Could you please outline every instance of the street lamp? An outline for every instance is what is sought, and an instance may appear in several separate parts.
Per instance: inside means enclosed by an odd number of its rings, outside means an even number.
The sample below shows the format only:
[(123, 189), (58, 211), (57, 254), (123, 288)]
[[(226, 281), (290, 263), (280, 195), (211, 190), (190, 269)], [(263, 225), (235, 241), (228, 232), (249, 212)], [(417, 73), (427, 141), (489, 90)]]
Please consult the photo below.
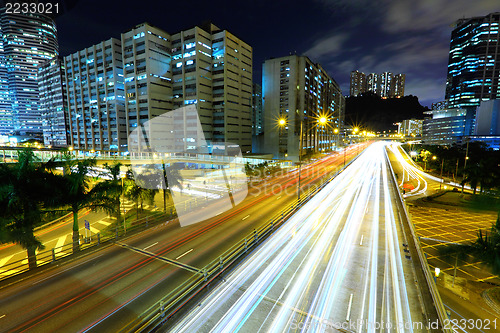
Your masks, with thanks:
[[(298, 201), (300, 201), (300, 192), (301, 172), (301, 160), (303, 145), (303, 119), (301, 119), (300, 122), (300, 128), (299, 149), (299, 173), (298, 186), (297, 193)], [(321, 117), (317, 118), (317, 123), (320, 125), (324, 125), (328, 122), (328, 118), (325, 116), (319, 116)]]
[[(126, 174), (122, 174), (121, 177), (121, 193), (122, 199), (123, 201), (124, 193), (124, 178), (126, 178)], [(126, 215), (125, 208), (123, 208), (124, 212), (123, 224), (124, 228), (124, 233), (126, 233)]]

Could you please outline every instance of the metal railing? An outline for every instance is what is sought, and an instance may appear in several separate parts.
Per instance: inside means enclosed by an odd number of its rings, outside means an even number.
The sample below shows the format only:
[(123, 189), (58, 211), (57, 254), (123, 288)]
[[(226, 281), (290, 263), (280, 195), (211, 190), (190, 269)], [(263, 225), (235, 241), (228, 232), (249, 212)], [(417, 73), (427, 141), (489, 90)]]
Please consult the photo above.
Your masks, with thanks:
[[(112, 228), (109, 228), (104, 231), (89, 237), (81, 237), (78, 242), (79, 250), (77, 253), (113, 241), (126, 235), (137, 231), (146, 229), (151, 226), (159, 224), (167, 221), (167, 215), (161, 212), (156, 212), (146, 217), (130, 222), (130, 226), (123, 228), (122, 221), (115, 224), (111, 224)], [(71, 242), (61, 246), (52, 248), (52, 249), (39, 252), (36, 255), (37, 268), (57, 261), (75, 254), (73, 249), (76, 242)], [(2, 281), (30, 270), (28, 263), (28, 258), (25, 258), (5, 264), (2, 268), (2, 277), (0, 277), (0, 281)]]
[(295, 200), (279, 212), (265, 224), (255, 229), (227, 250), (214, 260), (201, 269), (164, 297), (138, 316), (136, 320), (124, 327), (120, 332), (149, 332), (161, 326), (187, 303), (234, 263), (274, 232), (278, 228), (305, 203), (314, 195), (324, 188), (327, 184), (335, 178), (357, 158), (356, 156), (344, 166), (338, 168), (334, 173), (321, 183), (310, 188), (301, 194), (301, 201)]
[(420, 241), (417, 235), (409, 213), (407, 210), (406, 203), (403, 201), (401, 192), (396, 179), (395, 174), (387, 154), (386, 152), (386, 157), (391, 173), (393, 186), (396, 192), (397, 192), (398, 202), (404, 214), (404, 216), (407, 222), (407, 225), (410, 230), (413, 243), (418, 256), (418, 260), (423, 271), (428, 289), (430, 291), (434, 306), (438, 315), (439, 325), (442, 331), (448, 333), (452, 333), (453, 331), (451, 327), (443, 326), (448, 318), (444, 305), (429, 267), (424, 253), (421, 246)]

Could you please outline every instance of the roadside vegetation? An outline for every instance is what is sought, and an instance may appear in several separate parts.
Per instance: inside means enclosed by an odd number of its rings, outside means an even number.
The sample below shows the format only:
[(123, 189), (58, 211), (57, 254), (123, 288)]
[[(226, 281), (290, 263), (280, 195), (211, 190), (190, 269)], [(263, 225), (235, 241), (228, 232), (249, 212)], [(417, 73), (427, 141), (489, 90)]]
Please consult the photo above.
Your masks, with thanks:
[[(95, 159), (76, 160), (67, 153), (61, 161), (52, 159), (46, 162), (38, 160), (31, 147), (20, 151), (17, 163), (6, 163), (0, 164), (0, 243), (16, 243), (26, 249), (30, 269), (37, 267), (36, 252), (45, 248), (39, 238), (35, 236), (35, 229), (53, 220), (55, 216), (59, 216), (72, 212), (73, 220), (73, 252), (78, 252), (80, 248), (79, 221), (79, 213), (82, 209), (86, 208), (96, 211), (102, 210), (114, 217), (116, 228), (121, 227), (125, 228), (125, 224), (119, 222), (124, 220), (121, 207), (124, 196), (136, 203), (135, 216), (137, 220), (145, 202), (152, 203), (159, 190), (150, 186), (146, 188), (141, 187), (137, 183), (130, 171), (122, 179), (120, 171), (121, 163), (104, 164), (102, 173), (95, 173), (96, 163)], [(172, 179), (178, 184), (181, 180), (177, 172), (164, 167), (164, 173), (173, 173)], [(163, 192), (163, 197), (167, 199), (171, 194), (165, 177), (166, 188)], [(148, 181), (145, 177), (142, 182)]]

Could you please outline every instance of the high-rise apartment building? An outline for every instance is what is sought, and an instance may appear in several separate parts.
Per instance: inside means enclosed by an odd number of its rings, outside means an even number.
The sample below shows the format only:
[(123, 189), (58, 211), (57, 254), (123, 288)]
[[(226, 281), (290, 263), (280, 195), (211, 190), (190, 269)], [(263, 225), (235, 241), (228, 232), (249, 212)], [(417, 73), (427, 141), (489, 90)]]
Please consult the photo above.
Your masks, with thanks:
[(0, 49), (0, 134), (6, 134), (15, 133), (24, 136), (42, 138), (42, 121), (40, 112), (38, 108), (39, 98), (37, 76), (37, 66), (51, 59), (58, 54), (57, 31), (53, 19), (48, 16), (37, 14), (18, 14), (6, 13), (5, 7), (0, 9), (0, 31), (2, 39)]
[(70, 141), (70, 136), (68, 131), (69, 127), (68, 110), (66, 91), (65, 68), (61, 57), (54, 57), (54, 58), (42, 64), (38, 68), (38, 76), (39, 99), (39, 109), (41, 113), (44, 144), (56, 147), (66, 147)]
[[(180, 112), (175, 114), (185, 117), (198, 117), (204, 132), (203, 145), (219, 142), (238, 144), (244, 153), (251, 151), (252, 127), (252, 48), (226, 30), (222, 30), (212, 24), (196, 27), (171, 35), (147, 23), (142, 23), (122, 34), (121, 41), (113, 38), (64, 58), (68, 112), (72, 144), (75, 149), (128, 151), (127, 137), (139, 126), (151, 126), (153, 118), (188, 105), (196, 105), (197, 115)], [(155, 141), (155, 147), (165, 151), (178, 151), (195, 150), (199, 146), (195, 135), (189, 133), (199, 131), (193, 119), (172, 119), (173, 130), (182, 128), (186, 131), (184, 140), (169, 140), (166, 129), (154, 137), (165, 137), (164, 144)], [(176, 127), (175, 123), (180, 121), (185, 125)], [(150, 134), (158, 129), (146, 128)], [(195, 126), (191, 132), (189, 128), (191, 123)]]
[(446, 97), (451, 108), (476, 108), (482, 100), (495, 99), (500, 97), (499, 81), (500, 77), (500, 58), (498, 54), (500, 46), (499, 24), (500, 20), (500, 11), (485, 16), (459, 19), (451, 34), (451, 38), (447, 80)]
[[(263, 66), (263, 70), (264, 130), (264, 143), (263, 152), (272, 153), (275, 158), (285, 158), (297, 161), (300, 153), (329, 151), (339, 144), (343, 127), (345, 100), (338, 85), (319, 64), (314, 64), (308, 57), (292, 55), (284, 57), (266, 60)], [(326, 124), (320, 124), (319, 119), (324, 116), (327, 120)], [(280, 125), (279, 120), (285, 121)]]
[(120, 40), (113, 38), (64, 57), (64, 63), (66, 83), (69, 130), (71, 138), (71, 144), (75, 149), (125, 151), (127, 146), (127, 131), (125, 109), (125, 98), (122, 53), (122, 49)]
[(350, 87), (350, 96), (356, 96), (365, 92), (370, 91), (383, 98), (398, 98), (404, 96), (405, 74), (398, 74), (394, 75), (390, 72), (385, 72), (380, 74), (372, 73), (366, 75), (358, 70), (351, 72)]
[(391, 93), (389, 97), (395, 97), (397, 98), (404, 97), (405, 89), (405, 74), (395, 74), (393, 78), (393, 83), (392, 88), (393, 86)]
[(262, 91), (262, 86), (259, 84), (253, 84), (252, 107), (253, 108), (252, 113), (252, 135), (261, 135), (263, 132), (263, 114)]
[(251, 151), (252, 129), (251, 115), (252, 111), (252, 48), (247, 44), (226, 30), (222, 30), (212, 24), (201, 25), (172, 35), (172, 48), (173, 96), (174, 108), (196, 103), (202, 127), (208, 142), (225, 142), (239, 145), (243, 153)]
[(350, 96), (357, 96), (367, 91), (367, 76), (363, 73), (356, 70), (357, 71), (352, 71), (350, 75)]
[[(125, 108), (126, 124), (126, 132), (129, 136), (139, 124), (143, 125), (148, 121), (173, 109), (172, 92), (172, 80), (171, 57), (172, 49), (171, 36), (164, 31), (147, 23), (143, 23), (136, 26), (121, 35), (121, 40), (124, 71)], [(162, 145), (157, 142), (157, 146), (164, 150), (172, 150), (173, 147)], [(128, 150), (125, 145), (123, 150)], [(147, 131), (153, 131), (150, 127)]]

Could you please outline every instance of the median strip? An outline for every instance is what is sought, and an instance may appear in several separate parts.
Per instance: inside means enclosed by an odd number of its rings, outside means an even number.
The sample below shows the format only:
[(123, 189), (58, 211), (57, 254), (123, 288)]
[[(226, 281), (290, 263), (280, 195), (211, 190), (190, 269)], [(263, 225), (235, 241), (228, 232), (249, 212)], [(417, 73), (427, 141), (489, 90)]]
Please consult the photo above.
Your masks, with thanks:
[(166, 262), (173, 265), (187, 270), (194, 273), (203, 274), (200, 269), (191, 266), (174, 260), (157, 255), (151, 252), (147, 251), (134, 247), (128, 245), (120, 242), (116, 242), (116, 244), (122, 247), (133, 251), (144, 255), (152, 257), (158, 260)]

